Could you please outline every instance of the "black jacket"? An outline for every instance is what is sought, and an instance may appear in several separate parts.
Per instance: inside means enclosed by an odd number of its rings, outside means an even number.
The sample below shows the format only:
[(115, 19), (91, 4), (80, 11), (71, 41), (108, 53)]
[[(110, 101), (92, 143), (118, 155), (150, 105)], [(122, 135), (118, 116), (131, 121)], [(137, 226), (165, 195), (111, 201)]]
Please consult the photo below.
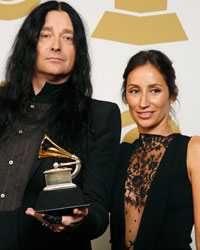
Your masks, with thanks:
[[(116, 104), (102, 101), (92, 100), (92, 110), (91, 114), (92, 120), (92, 148), (88, 154), (86, 164), (82, 166), (81, 173), (72, 181), (81, 187), (90, 206), (88, 215), (79, 225), (68, 231), (61, 233), (55, 233), (42, 225), (39, 221), (25, 214), (25, 210), (29, 207), (35, 208), (39, 193), (45, 186), (45, 181), (43, 171), (47, 169), (51, 168), (51, 159), (46, 158), (38, 160), (36, 154), (33, 168), (28, 180), (20, 208), (14, 211), (4, 212), (0, 212), (0, 250), (25, 250), (29, 249), (46, 250), (87, 250), (91, 249), (90, 240), (94, 239), (104, 233), (109, 223), (108, 214), (111, 189), (114, 174), (116, 169), (118, 157), (118, 150), (120, 138), (120, 129), (121, 129), (119, 109)], [(39, 147), (40, 141), (37, 146)], [(38, 154), (38, 148), (36, 152)]]

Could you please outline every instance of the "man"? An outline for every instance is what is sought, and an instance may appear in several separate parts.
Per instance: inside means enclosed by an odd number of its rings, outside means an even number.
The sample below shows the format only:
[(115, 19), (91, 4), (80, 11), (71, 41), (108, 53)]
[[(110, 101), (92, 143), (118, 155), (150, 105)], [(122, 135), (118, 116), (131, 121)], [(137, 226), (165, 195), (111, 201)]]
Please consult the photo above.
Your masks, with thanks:
[[(108, 212), (111, 187), (117, 161), (117, 155), (120, 136), (120, 114), (117, 105), (91, 99), (92, 91), (90, 79), (90, 65), (84, 27), (78, 14), (71, 6), (64, 2), (50, 1), (35, 8), (25, 20), (16, 38), (11, 56), (8, 61), (5, 79), (6, 84), (0, 88), (0, 156), (1, 160), (0, 175), (0, 250), (23, 250), (27, 249), (60, 250), (91, 249), (90, 241), (103, 233), (108, 225)], [(82, 190), (89, 207), (83, 209), (75, 208), (72, 215), (65, 215), (48, 219), (45, 214), (35, 213), (35, 208), (39, 193), (46, 186), (43, 171), (51, 168), (56, 159), (50, 158), (37, 159), (41, 142), (46, 133), (55, 143), (71, 153), (76, 154), (82, 161), (82, 169), (78, 176), (73, 180)]]

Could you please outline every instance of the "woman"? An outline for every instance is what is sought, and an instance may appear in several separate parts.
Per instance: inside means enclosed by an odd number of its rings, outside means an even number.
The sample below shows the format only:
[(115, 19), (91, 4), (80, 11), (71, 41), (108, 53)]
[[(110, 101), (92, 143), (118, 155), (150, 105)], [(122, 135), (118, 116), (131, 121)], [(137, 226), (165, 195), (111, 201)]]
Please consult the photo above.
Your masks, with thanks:
[(113, 189), (113, 194), (111, 204), (111, 241), (113, 250), (122, 249), (132, 250), (185, 249), (190, 249), (191, 237), (190, 237), (193, 224), (195, 224), (196, 240), (196, 248), (200, 250), (200, 137), (195, 136), (191, 138), (174, 132), (169, 124), (170, 116), (170, 105), (176, 101), (178, 91), (175, 81), (175, 72), (171, 62), (168, 57), (159, 51), (153, 50), (139, 52), (130, 59), (123, 75), (124, 80), (122, 89), (124, 102), (128, 104), (131, 116), (136, 123), (140, 134), (139, 138), (132, 144), (122, 143), (120, 154), (120, 162)]

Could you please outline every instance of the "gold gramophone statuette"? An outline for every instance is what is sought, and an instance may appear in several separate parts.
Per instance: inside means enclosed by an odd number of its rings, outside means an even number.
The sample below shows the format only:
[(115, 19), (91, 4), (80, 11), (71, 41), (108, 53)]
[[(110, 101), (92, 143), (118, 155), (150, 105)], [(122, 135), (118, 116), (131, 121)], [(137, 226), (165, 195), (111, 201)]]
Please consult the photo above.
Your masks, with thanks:
[[(42, 190), (47, 191), (56, 190), (76, 187), (76, 184), (72, 183), (72, 179), (76, 177), (79, 173), (81, 169), (81, 162), (79, 158), (75, 155), (68, 152), (60, 147), (55, 143), (46, 135), (45, 135), (40, 147), (39, 156), (39, 158), (54, 157), (67, 158), (71, 160), (70, 162), (62, 163), (55, 162), (53, 165), (54, 168), (48, 170), (44, 172), (45, 175), (46, 187)], [(75, 164), (76, 165), (74, 170), (72, 173), (72, 168), (67, 167)]]

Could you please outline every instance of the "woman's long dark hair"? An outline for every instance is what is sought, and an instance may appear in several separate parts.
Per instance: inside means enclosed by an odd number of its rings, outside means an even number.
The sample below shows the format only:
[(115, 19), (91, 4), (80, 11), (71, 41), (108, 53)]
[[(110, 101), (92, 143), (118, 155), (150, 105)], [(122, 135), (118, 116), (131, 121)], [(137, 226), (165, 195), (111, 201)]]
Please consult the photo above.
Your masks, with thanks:
[(64, 2), (48, 1), (48, 2), (41, 4), (32, 11), (25, 20), (17, 35), (13, 45), (12, 52), (8, 60), (6, 70), (5, 79), (6, 85), (0, 88), (0, 135), (4, 132), (6, 128), (12, 125), (16, 117), (20, 117), (24, 116), (23, 112), (28, 106), (31, 100), (32, 84), (32, 80), (34, 73), (34, 67), (36, 60), (36, 50), (40, 32), (45, 22), (46, 15), (49, 11), (56, 10), (67, 12), (71, 19), (74, 31), (74, 45), (76, 49), (76, 54), (75, 63), (72, 74), (66, 85), (68, 85), (61, 94), (58, 99), (57, 103), (51, 112), (55, 114), (52, 123), (54, 125), (56, 121), (57, 130), (61, 138), (68, 146), (70, 150), (75, 151), (81, 143), (81, 139), (89, 138), (90, 132), (89, 114), (90, 98), (92, 94), (92, 88), (90, 78), (90, 61), (84, 27), (81, 19), (78, 13), (68, 4)]

